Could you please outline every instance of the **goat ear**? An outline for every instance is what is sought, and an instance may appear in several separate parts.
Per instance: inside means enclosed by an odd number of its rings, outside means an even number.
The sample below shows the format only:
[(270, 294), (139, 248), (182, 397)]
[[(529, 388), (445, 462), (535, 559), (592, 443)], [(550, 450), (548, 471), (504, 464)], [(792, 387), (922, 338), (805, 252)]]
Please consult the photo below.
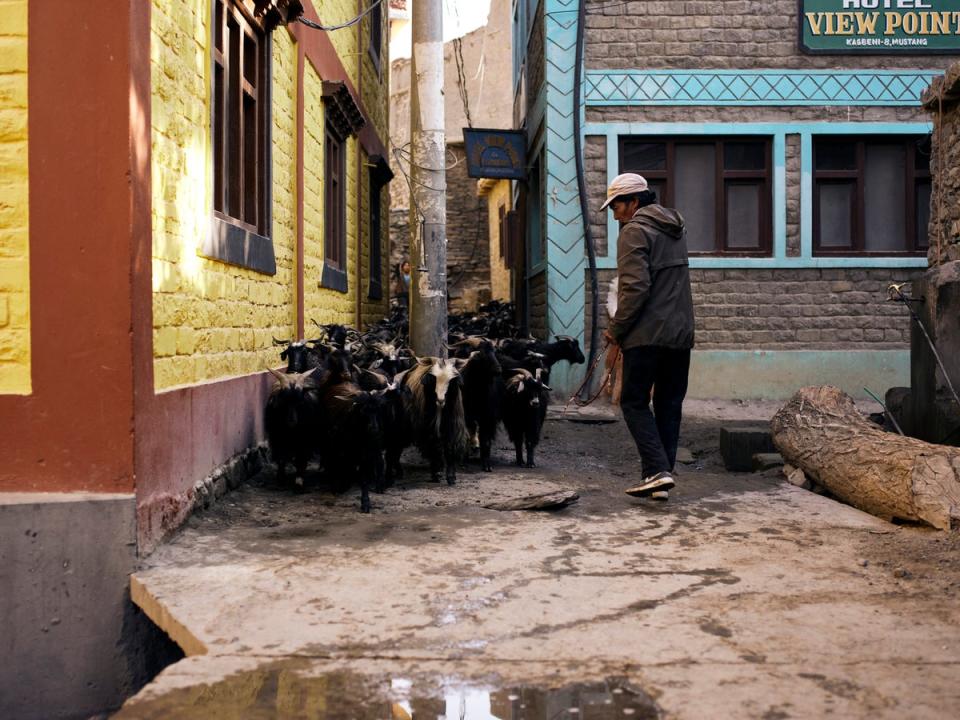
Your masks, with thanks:
[(517, 392), (521, 394), (524, 390), (524, 383), (522, 380), (518, 383), (517, 388)]
[(551, 388), (545, 384), (542, 384), (542, 388), (547, 391), (550, 392), (552, 392), (552, 388)]
[(287, 359), (289, 353), (289, 349), (285, 349), (280, 353), (280, 357), (283, 361)]

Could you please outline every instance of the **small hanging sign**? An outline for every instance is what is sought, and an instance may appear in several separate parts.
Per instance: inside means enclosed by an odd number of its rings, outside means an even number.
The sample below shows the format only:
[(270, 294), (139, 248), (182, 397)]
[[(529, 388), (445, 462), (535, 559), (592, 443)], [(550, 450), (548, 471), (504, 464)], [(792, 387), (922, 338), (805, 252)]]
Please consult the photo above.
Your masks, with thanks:
[(469, 178), (513, 179), (520, 180), (526, 179), (526, 140), (525, 131), (488, 129), (463, 128)]

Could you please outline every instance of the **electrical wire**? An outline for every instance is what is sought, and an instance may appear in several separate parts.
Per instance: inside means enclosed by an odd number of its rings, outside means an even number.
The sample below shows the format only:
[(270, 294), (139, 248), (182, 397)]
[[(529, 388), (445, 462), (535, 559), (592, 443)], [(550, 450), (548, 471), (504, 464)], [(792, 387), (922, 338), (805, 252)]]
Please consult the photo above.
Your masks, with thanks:
[(323, 25), (310, 20), (302, 16), (297, 17), (297, 21), (306, 26), (315, 29), (329, 32), (350, 27), (361, 21), (366, 15), (381, 4), (383, 0), (374, 0), (363, 12), (346, 22), (338, 25), (328, 26)]

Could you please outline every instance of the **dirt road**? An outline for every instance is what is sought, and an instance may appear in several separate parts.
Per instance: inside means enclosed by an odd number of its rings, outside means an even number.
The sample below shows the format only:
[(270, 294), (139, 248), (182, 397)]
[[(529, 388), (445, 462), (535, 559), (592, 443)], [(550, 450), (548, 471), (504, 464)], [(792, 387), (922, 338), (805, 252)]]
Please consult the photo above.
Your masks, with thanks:
[[(693, 452), (694, 462), (680, 466), (678, 485), (668, 504), (632, 499), (621, 491), (640, 474), (636, 455), (623, 422), (573, 422), (555, 415), (548, 420), (536, 470), (506, 466), (513, 453), (502, 436), (494, 451), (500, 463), (491, 474), (469, 462), (453, 488), (429, 483), (425, 466), (412, 450), (405, 457), (413, 466), (401, 485), (373, 498), (373, 514), (359, 515), (357, 492), (331, 495), (317, 476), (304, 496), (288, 494), (266, 472), (190, 523), (176, 539), (153, 554), (133, 579), (133, 596), (190, 656), (170, 668), (122, 709), (119, 717), (323, 717), (608, 718), (629, 716), (683, 718), (948, 718), (960, 707), (960, 541), (953, 535), (893, 525), (785, 483), (775, 471), (760, 475), (724, 472), (716, 447), (720, 426), (757, 423), (717, 418), (772, 414), (773, 408), (691, 403), (680, 442)], [(558, 512), (499, 512), (482, 508), (490, 502), (553, 489), (573, 489), (580, 502)]]

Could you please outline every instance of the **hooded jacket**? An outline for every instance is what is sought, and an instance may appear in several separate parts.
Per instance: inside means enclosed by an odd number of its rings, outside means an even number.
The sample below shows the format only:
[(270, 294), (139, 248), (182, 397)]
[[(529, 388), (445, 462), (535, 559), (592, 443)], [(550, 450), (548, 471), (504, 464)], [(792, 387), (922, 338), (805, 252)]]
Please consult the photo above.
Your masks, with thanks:
[(639, 209), (630, 221), (625, 223), (619, 234), (617, 263), (619, 279), (617, 310), (609, 325), (609, 332), (624, 350), (641, 346), (655, 346), (683, 349), (692, 348), (694, 343), (694, 319), (684, 221), (678, 211), (652, 204)]

